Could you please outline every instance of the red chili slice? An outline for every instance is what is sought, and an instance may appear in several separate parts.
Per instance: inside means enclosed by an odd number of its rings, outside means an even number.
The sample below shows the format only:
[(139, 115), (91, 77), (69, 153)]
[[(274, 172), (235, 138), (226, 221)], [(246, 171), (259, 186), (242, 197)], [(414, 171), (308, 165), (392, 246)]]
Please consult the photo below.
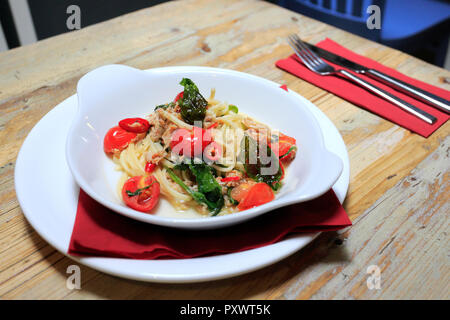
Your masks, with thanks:
[(242, 201), (238, 204), (237, 208), (241, 211), (249, 209), (267, 203), (271, 201), (275, 198), (274, 194), (271, 188), (265, 183), (260, 182), (262, 183), (258, 183), (251, 187), (247, 194)]
[(156, 164), (149, 162), (147, 162), (145, 166), (145, 172), (152, 173), (156, 167)]
[(107, 153), (115, 153), (120, 151), (126, 148), (129, 144), (131, 142), (135, 141), (137, 134), (132, 132), (127, 131), (118, 126), (115, 126), (109, 130), (106, 134), (104, 138), (104, 151)]
[(149, 176), (145, 177), (141, 176), (136, 176), (131, 178), (126, 181), (122, 188), (122, 194), (123, 200), (127, 206), (135, 210), (143, 212), (148, 213), (154, 208), (158, 201), (160, 192), (160, 186), (158, 182), (154, 176)]
[(220, 123), (216, 122), (214, 123), (207, 128), (209, 130), (214, 128), (218, 126), (219, 124)]
[(183, 98), (184, 91), (181, 92), (175, 97), (174, 102), (176, 102), (180, 99)]
[(150, 127), (150, 125), (148, 121), (144, 119), (140, 118), (128, 118), (124, 119), (119, 122), (119, 126), (123, 129), (130, 132), (139, 133), (143, 133), (148, 131)]
[(221, 182), (225, 182), (236, 181), (240, 180), (240, 177), (236, 176), (229, 176), (231, 177), (226, 177), (221, 179)]

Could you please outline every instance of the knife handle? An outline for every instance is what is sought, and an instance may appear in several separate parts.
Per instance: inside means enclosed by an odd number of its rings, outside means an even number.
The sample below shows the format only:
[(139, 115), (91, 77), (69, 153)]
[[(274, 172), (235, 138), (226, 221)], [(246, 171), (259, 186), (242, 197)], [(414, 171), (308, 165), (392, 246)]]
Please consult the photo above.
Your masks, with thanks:
[(373, 69), (369, 69), (361, 72), (379, 81), (415, 98), (440, 110), (448, 114), (450, 113), (450, 102), (442, 98), (400, 80), (387, 75), (383, 73)]
[(386, 100), (394, 104), (399, 107), (405, 111), (430, 124), (434, 124), (437, 120), (437, 118), (430, 114), (401, 99), (382, 89), (360, 78), (345, 70), (341, 69), (336, 71), (346, 77), (350, 79), (361, 86), (376, 94)]

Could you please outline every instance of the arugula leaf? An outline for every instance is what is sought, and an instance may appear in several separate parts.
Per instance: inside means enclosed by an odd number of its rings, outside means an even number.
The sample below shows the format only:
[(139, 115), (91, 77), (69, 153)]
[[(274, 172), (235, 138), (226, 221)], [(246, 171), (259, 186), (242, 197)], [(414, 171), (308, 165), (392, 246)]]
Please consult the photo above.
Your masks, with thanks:
[[(244, 165), (247, 175), (251, 178), (259, 182), (263, 182), (267, 184), (275, 191), (281, 187), (282, 170), (277, 157), (275, 154), (267, 144), (258, 144), (257, 141), (247, 134), (245, 134), (241, 142), (240, 160)], [(266, 157), (263, 162), (261, 150), (266, 147)], [(276, 164), (277, 168), (275, 173), (271, 168), (271, 164)], [(265, 173), (266, 171), (273, 172), (269, 174)]]
[(194, 124), (194, 121), (203, 121), (205, 117), (206, 113), (206, 107), (208, 103), (204, 97), (200, 93), (197, 87), (193, 81), (187, 78), (183, 78), (180, 84), (184, 86), (184, 90), (183, 97), (178, 100), (181, 110), (181, 115), (184, 121), (192, 125)]
[(216, 202), (214, 202), (208, 199), (206, 195), (200, 192), (195, 191), (190, 188), (174, 173), (172, 169), (166, 167), (166, 169), (171, 178), (185, 190), (189, 194), (190, 194), (195, 201), (201, 204), (206, 204), (208, 208), (212, 213), (212, 217), (213, 216), (217, 215), (220, 211), (223, 205), (223, 196), (222, 199), (222, 204), (220, 204), (220, 201)]
[(174, 167), (174, 169), (175, 169), (183, 171), (189, 169), (188, 165), (186, 164), (188, 163), (178, 163), (180, 164), (176, 164)]
[(214, 177), (210, 167), (203, 163), (199, 164), (189, 164), (189, 168), (195, 177), (198, 185), (198, 191), (205, 195), (206, 198), (211, 202), (215, 203), (215, 208), (213, 208), (213, 215), (218, 214), (222, 208), (224, 204), (224, 198), (222, 194), (222, 189), (221, 187)]

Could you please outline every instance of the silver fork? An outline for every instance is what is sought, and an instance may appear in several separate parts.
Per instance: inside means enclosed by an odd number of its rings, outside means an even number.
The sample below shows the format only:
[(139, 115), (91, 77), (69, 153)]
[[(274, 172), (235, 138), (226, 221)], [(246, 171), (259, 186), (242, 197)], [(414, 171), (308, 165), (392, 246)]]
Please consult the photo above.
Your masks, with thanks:
[(436, 123), (437, 119), (432, 115), (401, 99), (382, 89), (343, 69), (336, 69), (327, 63), (310, 50), (296, 34), (288, 35), (288, 42), (296, 54), (307, 67), (312, 71), (320, 75), (326, 76), (327, 75), (340, 75), (353, 81), (362, 87), (363, 87), (404, 110), (430, 124)]

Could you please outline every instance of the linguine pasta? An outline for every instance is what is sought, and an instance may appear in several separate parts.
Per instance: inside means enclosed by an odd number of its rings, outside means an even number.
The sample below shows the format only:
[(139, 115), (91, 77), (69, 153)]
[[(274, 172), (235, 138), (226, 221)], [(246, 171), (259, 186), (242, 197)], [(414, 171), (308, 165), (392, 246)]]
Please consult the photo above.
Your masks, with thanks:
[[(246, 201), (250, 207), (273, 198), (273, 192), (279, 189), (284, 173), (282, 162), (283, 158), (290, 160), (295, 156), (295, 148), (290, 148), (287, 154), (279, 154), (282, 136), (265, 125), (238, 111), (238, 107), (215, 99), (215, 89), (211, 90), (209, 98), (205, 100), (201, 123), (192, 123), (184, 111), (188, 100), (188, 89), (185, 85), (184, 97), (180, 94), (175, 101), (155, 108), (153, 112), (145, 118), (149, 125), (149, 130), (140, 134), (123, 149), (112, 153), (112, 159), (116, 165), (116, 169), (122, 172), (117, 188), (118, 195), (124, 196), (124, 192), (135, 195), (142, 191), (133, 193), (128, 190), (124, 190), (126, 182), (132, 177), (153, 175), (159, 185), (161, 195), (180, 211), (193, 208), (202, 215), (223, 215), (248, 208), (239, 206)], [(251, 164), (249, 153), (245, 146), (253, 144), (258, 152), (267, 150), (276, 167), (272, 176), (264, 177), (259, 171), (262, 161), (258, 153), (255, 164)], [(200, 153), (194, 154), (190, 151), (174, 152), (177, 147), (188, 141), (195, 141), (195, 131), (201, 132), (200, 139), (204, 139), (208, 135), (209, 139), (206, 143), (202, 140)], [(260, 189), (255, 195), (267, 193), (266, 200), (250, 197), (249, 189), (258, 184)], [(174, 138), (178, 132), (184, 133), (183, 139)], [(295, 147), (295, 139), (285, 136), (291, 139), (290, 144)], [(194, 132), (192, 136), (186, 137), (186, 132)], [(196, 141), (189, 146), (195, 146)], [(147, 170), (148, 165), (153, 169)]]

